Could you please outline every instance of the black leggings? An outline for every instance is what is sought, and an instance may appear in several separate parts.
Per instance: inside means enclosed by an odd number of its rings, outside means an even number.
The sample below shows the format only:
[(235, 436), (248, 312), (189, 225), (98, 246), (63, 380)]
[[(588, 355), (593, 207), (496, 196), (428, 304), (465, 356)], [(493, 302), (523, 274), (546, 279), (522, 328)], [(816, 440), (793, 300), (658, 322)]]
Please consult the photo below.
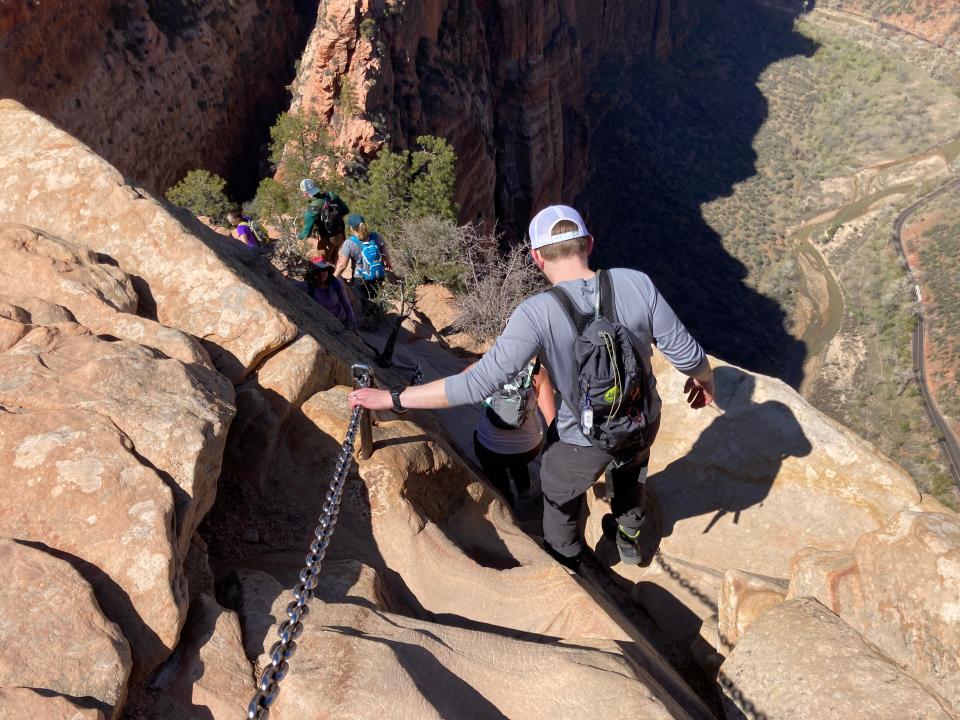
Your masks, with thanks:
[(474, 447), (475, 453), (485, 475), (513, 508), (514, 502), (510, 486), (510, 478), (512, 478), (519, 496), (530, 490), (529, 463), (536, 458), (542, 446), (542, 442), (528, 452), (517, 454), (503, 454), (494, 452), (483, 445), (474, 432)]

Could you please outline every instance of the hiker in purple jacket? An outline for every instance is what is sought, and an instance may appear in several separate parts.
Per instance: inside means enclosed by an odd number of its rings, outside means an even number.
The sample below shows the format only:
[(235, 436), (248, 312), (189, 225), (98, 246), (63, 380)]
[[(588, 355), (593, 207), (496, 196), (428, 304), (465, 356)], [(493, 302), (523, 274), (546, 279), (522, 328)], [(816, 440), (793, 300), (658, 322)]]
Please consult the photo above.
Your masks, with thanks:
[(250, 218), (242, 215), (235, 210), (227, 214), (227, 220), (235, 229), (231, 232), (232, 236), (244, 242), (247, 247), (253, 249), (259, 248), (260, 244), (256, 233), (250, 224)]
[(316, 257), (311, 260), (311, 265), (305, 276), (304, 288), (311, 297), (326, 310), (350, 329), (356, 329), (359, 325), (347, 290), (342, 280), (333, 276), (333, 265), (321, 257)]

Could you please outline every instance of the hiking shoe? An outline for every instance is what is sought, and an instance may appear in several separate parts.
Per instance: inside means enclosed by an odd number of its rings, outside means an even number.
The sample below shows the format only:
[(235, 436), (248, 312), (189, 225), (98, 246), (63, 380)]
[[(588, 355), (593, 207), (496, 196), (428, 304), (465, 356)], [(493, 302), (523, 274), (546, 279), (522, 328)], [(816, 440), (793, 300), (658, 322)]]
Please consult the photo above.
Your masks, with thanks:
[(641, 563), (642, 559), (642, 554), (639, 546), (640, 532), (639, 528), (631, 532), (618, 525), (616, 533), (616, 544), (622, 563), (630, 565), (637, 565)]
[(544, 551), (559, 563), (574, 572), (579, 572), (581, 561), (581, 554), (572, 557), (563, 555), (558, 552), (548, 543), (544, 541), (543, 545)]

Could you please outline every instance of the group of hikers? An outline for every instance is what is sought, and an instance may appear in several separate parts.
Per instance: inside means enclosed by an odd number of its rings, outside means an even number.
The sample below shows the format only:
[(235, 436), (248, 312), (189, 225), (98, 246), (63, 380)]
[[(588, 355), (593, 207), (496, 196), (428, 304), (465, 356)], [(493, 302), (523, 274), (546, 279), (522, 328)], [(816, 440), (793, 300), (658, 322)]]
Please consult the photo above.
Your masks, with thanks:
[[(602, 476), (611, 502), (612, 522), (602, 523), (625, 564), (637, 564), (650, 559), (650, 548), (640, 547), (641, 528), (645, 522), (644, 491), (650, 450), (659, 429), (661, 402), (651, 364), (653, 344), (687, 379), (684, 389), (689, 405), (696, 410), (714, 402), (713, 372), (700, 344), (692, 337), (646, 274), (630, 269), (592, 270), (588, 264), (595, 242), (578, 211), (556, 204), (539, 211), (529, 224), (530, 257), (553, 287), (518, 304), (490, 350), (463, 372), (419, 386), (353, 390), (350, 405), (403, 414), (409, 409), (436, 409), (469, 404), (482, 406), (474, 435), (474, 451), (487, 478), (512, 507), (531, 494), (530, 463), (540, 455), (544, 548), (561, 564), (578, 571), (584, 549), (577, 528), (585, 492)], [(301, 180), (300, 189), (308, 203), (298, 238), (309, 244), (310, 264), (300, 287), (348, 328), (357, 329), (358, 319), (342, 276), (350, 265), (353, 289), (367, 302), (392, 269), (386, 243), (332, 191), (322, 191), (311, 178)], [(255, 248), (261, 240), (249, 220), (234, 212), (229, 218), (235, 227), (234, 236)]]
[(512, 313), (503, 332), (481, 359), (460, 373), (419, 386), (398, 386), (388, 389), (360, 388), (350, 394), (351, 406), (403, 414), (409, 409), (436, 409), (480, 403), (482, 408), (474, 439), (476, 455), (490, 481), (512, 506), (511, 479), (519, 499), (530, 493), (529, 463), (541, 453), (540, 480), (543, 502), (544, 549), (560, 563), (577, 571), (584, 551), (577, 526), (585, 493), (602, 476), (612, 508), (612, 522), (602, 523), (624, 563), (636, 565), (653, 558), (639, 540), (645, 520), (644, 491), (650, 450), (659, 429), (661, 402), (651, 364), (653, 344), (687, 379), (684, 389), (689, 406), (696, 409), (712, 404), (715, 393), (713, 371), (705, 354), (646, 274), (632, 269), (592, 270), (588, 262), (595, 243), (579, 213), (571, 207), (556, 204), (539, 211), (529, 225), (530, 257), (553, 287), (522, 302)]
[[(358, 330), (359, 320), (343, 277), (349, 264), (352, 288), (363, 301), (370, 301), (386, 277), (386, 272), (392, 272), (392, 265), (386, 245), (379, 233), (368, 230), (363, 215), (352, 213), (346, 203), (333, 191), (321, 191), (313, 179), (305, 178), (300, 183), (299, 188), (307, 202), (298, 239), (304, 244), (309, 263), (302, 281), (296, 281), (315, 301), (349, 329)], [(233, 228), (232, 235), (251, 249), (262, 249), (268, 240), (250, 219), (236, 210), (227, 214), (227, 219)]]

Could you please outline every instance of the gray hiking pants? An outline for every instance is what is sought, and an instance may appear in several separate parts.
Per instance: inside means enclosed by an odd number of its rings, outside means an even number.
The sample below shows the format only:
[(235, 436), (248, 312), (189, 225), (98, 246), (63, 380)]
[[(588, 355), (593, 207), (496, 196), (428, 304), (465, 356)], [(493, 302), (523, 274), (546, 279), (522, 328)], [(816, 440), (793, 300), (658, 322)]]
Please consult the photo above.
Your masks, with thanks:
[(544, 453), (541, 463), (541, 484), (544, 501), (543, 520), (544, 540), (558, 553), (567, 557), (576, 557), (583, 548), (578, 531), (578, 523), (584, 494), (608, 468), (607, 479), (613, 486), (612, 511), (617, 521), (626, 531), (636, 531), (643, 521), (643, 493), (651, 447), (659, 428), (660, 416), (644, 432), (645, 440), (640, 449), (626, 457), (616, 457), (595, 447), (582, 447), (559, 441), (550, 445)]

